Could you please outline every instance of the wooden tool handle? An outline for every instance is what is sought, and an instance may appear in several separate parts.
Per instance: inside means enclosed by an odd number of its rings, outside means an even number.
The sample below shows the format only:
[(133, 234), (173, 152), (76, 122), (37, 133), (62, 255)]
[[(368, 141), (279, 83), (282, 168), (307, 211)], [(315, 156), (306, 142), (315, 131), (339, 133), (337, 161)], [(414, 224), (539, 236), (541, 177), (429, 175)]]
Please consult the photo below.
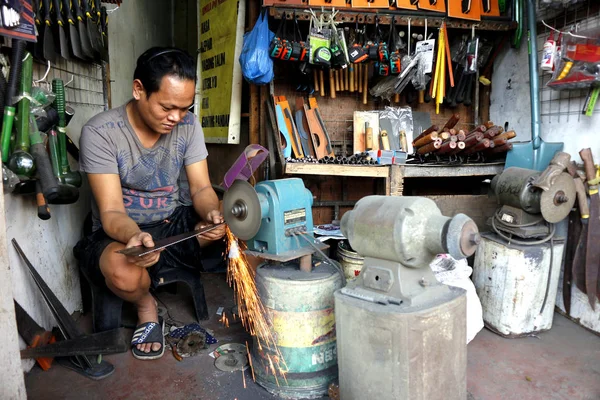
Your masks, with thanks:
[(336, 91), (340, 91), (342, 90), (340, 87), (340, 71), (336, 70), (334, 70), (334, 74), (335, 88)]
[(367, 105), (368, 101), (368, 86), (369, 68), (369, 64), (365, 64), (365, 66), (363, 74), (363, 104)]
[(381, 139), (383, 150), (390, 150), (390, 144), (388, 134), (386, 130), (382, 130), (381, 133)]
[(469, 131), (469, 135), (474, 134), (472, 133), (479, 132), (483, 133), (488, 129), (484, 126), (486, 125), (480, 125), (478, 126), (470, 132)]
[(351, 93), (355, 91), (355, 84), (354, 86), (355, 80), (355, 76), (354, 78), (355, 70), (354, 72), (355, 67), (352, 63), (349, 67), (349, 90)]
[(321, 70), (319, 70), (319, 77), (320, 89), (319, 91), (321, 96), (325, 96), (324, 79), (324, 72), (321, 68)]
[(430, 153), (435, 151), (441, 147), (442, 145), (443, 144), (439, 141), (434, 141), (425, 146), (421, 147), (417, 149), (417, 153), (422, 155)]
[(418, 93), (418, 102), (419, 104), (423, 104), (425, 102), (424, 99), (425, 92), (424, 90), (420, 90)]
[(372, 150), (373, 148), (373, 128), (369, 127), (365, 129), (365, 146), (366, 150)]
[(443, 143), (439, 150), (438, 149), (437, 154), (445, 154), (457, 148), (458, 146), (457, 142), (452, 141), (448, 141), (448, 142)]
[(357, 64), (357, 82), (358, 92), (361, 93), (363, 92), (363, 75), (364, 65), (362, 64)]
[(459, 153), (466, 148), (466, 146), (464, 142), (457, 142), (457, 148), (453, 150), (448, 153), (450, 155), (458, 154)]
[(413, 142), (420, 139), (429, 134), (435, 131), (439, 131), (439, 127), (437, 125), (433, 125), (424, 131), (413, 140)]
[(490, 128), (494, 126), (495, 125), (493, 121), (487, 121), (484, 125), (487, 127), (485, 128)]
[(491, 139), (496, 136), (500, 134), (504, 131), (502, 127), (497, 126), (493, 126), (485, 131), (484, 134), (485, 137)]
[(493, 139), (494, 146), (501, 146), (507, 144), (507, 140), (502, 138), (497, 138)]
[(491, 143), (489, 139), (484, 138), (484, 139), (474, 146), (471, 147), (466, 149), (464, 153), (467, 154), (471, 154), (485, 149), (490, 147), (490, 143)]
[(448, 140), (451, 136), (450, 132), (441, 132), (439, 135), (439, 137), (443, 140)]
[(594, 180), (596, 175), (595, 170), (593, 156), (590, 148), (586, 148), (579, 151), (580, 156), (584, 163), (584, 168), (586, 175), (587, 180), (590, 181)]
[(336, 97), (336, 83), (333, 69), (330, 69), (329, 72), (330, 91), (330, 95), (332, 99), (335, 99)]
[(511, 143), (507, 143), (505, 144), (500, 146), (490, 147), (486, 152), (486, 154), (494, 154), (505, 153), (512, 149), (513, 145)]
[(409, 151), (408, 150), (407, 140), (405, 131), (401, 129), (400, 134), (400, 140), (401, 150), (405, 152)]
[(344, 71), (344, 90), (349, 90), (349, 72), (348, 68), (345, 68)]
[(320, 88), (319, 80), (318, 75), (318, 73), (316, 69), (313, 71), (314, 87), (316, 92), (319, 92)]
[(395, 93), (394, 96), (394, 100), (392, 100), (396, 103), (399, 103), (400, 101), (400, 95), (399, 93)]
[(504, 139), (509, 140), (515, 137), (516, 137), (516, 133), (513, 131), (510, 131), (502, 133), (495, 137), (495, 139)]
[(579, 177), (575, 177), (574, 180), (577, 197), (578, 204), (581, 216), (581, 218), (589, 218), (589, 210), (587, 197), (584, 186), (583, 182)]
[(427, 135), (413, 142), (413, 146), (416, 147), (421, 147), (426, 145), (430, 143), (439, 137), (437, 132), (434, 131)]
[(460, 114), (458, 113), (454, 113), (456, 114), (453, 114), (444, 126), (443, 129), (450, 129), (454, 127), (458, 122), (460, 119)]
[(467, 133), (463, 130), (459, 130), (457, 134), (458, 141), (464, 141), (466, 138)]

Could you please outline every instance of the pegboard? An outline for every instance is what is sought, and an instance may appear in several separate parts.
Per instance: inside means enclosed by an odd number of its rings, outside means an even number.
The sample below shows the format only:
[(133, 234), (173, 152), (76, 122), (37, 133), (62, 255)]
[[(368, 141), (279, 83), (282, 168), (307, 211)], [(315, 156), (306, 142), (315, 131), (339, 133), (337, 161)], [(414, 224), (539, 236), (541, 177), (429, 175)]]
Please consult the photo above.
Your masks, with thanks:
[[(97, 64), (81, 63), (73, 61), (69, 61), (59, 58), (56, 63), (52, 63), (49, 71), (44, 81), (38, 82), (38, 85), (51, 88), (52, 79), (62, 79), (65, 84), (65, 94), (67, 104), (76, 107), (91, 107), (100, 111), (108, 108), (107, 99), (105, 95), (104, 88), (103, 70), (101, 65)], [(47, 64), (35, 62), (34, 65), (33, 78), (34, 82), (43, 78), (48, 68)]]
[[(588, 90), (554, 90), (546, 86), (553, 76), (549, 73), (544, 73), (539, 68), (540, 83), (541, 123), (560, 123), (577, 122), (587, 117), (582, 114)], [(561, 31), (581, 31), (600, 27), (600, 4), (596, 1), (589, 1), (580, 3), (566, 9), (558, 9), (552, 8), (542, 9), (538, 15), (538, 22), (544, 21), (547, 24)], [(551, 30), (542, 24), (538, 23), (538, 35), (537, 39), (538, 53), (538, 60), (541, 60), (544, 43), (550, 34)], [(600, 113), (600, 109), (593, 112)], [(553, 38), (557, 39), (556, 32)]]

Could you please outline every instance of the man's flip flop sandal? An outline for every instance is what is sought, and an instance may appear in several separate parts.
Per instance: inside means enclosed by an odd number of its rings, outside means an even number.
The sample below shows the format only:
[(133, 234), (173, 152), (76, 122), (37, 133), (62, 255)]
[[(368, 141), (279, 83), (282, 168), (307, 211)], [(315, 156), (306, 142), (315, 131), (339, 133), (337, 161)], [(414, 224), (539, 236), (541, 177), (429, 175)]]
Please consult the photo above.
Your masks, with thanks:
[[(143, 360), (150, 360), (157, 359), (163, 356), (165, 348), (163, 330), (164, 332), (164, 319), (159, 317), (159, 322), (149, 322), (136, 326), (131, 343), (133, 356), (138, 359)], [(160, 350), (147, 352), (137, 349), (137, 344), (150, 343), (154, 343), (157, 342), (161, 344)]]

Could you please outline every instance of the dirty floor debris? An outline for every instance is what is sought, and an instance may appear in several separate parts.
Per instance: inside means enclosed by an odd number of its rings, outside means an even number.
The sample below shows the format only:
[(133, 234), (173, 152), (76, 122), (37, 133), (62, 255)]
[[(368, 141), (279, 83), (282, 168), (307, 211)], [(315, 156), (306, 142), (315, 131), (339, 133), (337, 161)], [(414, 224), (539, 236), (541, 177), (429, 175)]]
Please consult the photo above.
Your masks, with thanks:
[[(485, 329), (468, 345), (468, 380), (469, 400), (540, 399), (600, 400), (600, 338), (556, 313), (552, 331), (540, 334), (538, 338), (504, 339)], [(253, 400), (276, 399), (253, 382), (249, 369), (245, 372), (246, 390), (243, 386), (242, 372), (222, 372), (214, 367), (214, 360), (207, 353), (178, 362), (169, 351), (161, 359), (154, 361), (137, 361), (130, 352), (105, 357), (116, 366), (115, 374), (97, 383), (56, 365), (46, 372), (36, 367), (25, 376), (28, 399), (147, 399)], [(210, 346), (209, 351), (224, 343), (251, 341), (238, 320), (234, 321), (229, 313), (229, 328), (224, 327), (215, 311), (221, 306), (228, 312), (234, 305), (232, 290), (227, 286), (225, 274), (208, 274), (203, 278), (211, 316), (210, 321), (202, 321), (201, 326), (212, 330), (219, 343)], [(158, 295), (167, 305), (172, 317), (183, 322), (192, 322), (193, 309), (189, 293), (185, 287), (179, 287), (177, 294), (162, 292)], [(83, 326), (89, 325), (89, 315), (80, 319)]]

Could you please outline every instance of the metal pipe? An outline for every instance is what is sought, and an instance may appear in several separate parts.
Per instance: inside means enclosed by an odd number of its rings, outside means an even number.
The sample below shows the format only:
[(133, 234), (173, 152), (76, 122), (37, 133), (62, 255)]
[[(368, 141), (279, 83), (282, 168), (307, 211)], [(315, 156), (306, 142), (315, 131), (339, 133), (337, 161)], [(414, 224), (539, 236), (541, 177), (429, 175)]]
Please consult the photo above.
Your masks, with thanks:
[(533, 156), (533, 165), (537, 165), (538, 152), (536, 150), (541, 146), (540, 129), (540, 115), (539, 92), (538, 62), (537, 57), (537, 36), (535, 0), (527, 0), (528, 25), (529, 33), (528, 37), (529, 47), (529, 67), (530, 87), (531, 109), (531, 118), (532, 142), (534, 151)]
[(300, 266), (300, 270), (304, 272), (308, 272), (308, 273), (312, 272), (312, 256), (313, 255), (310, 254), (300, 257), (299, 262)]

